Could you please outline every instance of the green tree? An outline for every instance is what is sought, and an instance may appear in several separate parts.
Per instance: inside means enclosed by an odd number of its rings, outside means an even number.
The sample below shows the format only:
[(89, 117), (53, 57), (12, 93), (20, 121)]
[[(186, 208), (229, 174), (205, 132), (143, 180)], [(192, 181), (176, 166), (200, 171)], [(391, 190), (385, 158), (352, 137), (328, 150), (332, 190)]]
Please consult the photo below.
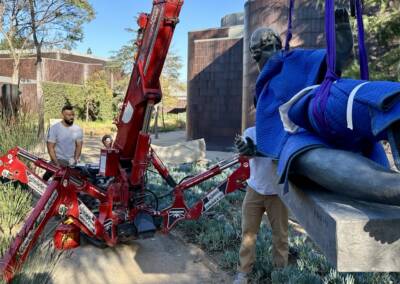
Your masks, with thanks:
[(13, 69), (12, 80), (13, 84), (19, 84), (20, 74), (19, 70), (20, 68), (20, 59), (24, 54), (24, 50), (29, 47), (31, 43), (30, 39), (31, 33), (28, 28), (28, 6), (26, 0), (10, 0), (6, 1), (0, 1), (0, 33), (3, 38), (0, 42), (0, 49), (9, 51), (10, 55), (13, 60)]
[(365, 3), (366, 11), (368, 11), (368, 15), (365, 20), (366, 24), (367, 37), (370, 55), (370, 66), (372, 78), (380, 80), (400, 80), (399, 72), (400, 56), (400, 1), (366, 0)]
[(84, 99), (83, 104), (85, 111), (85, 117), (86, 121), (92, 120), (103, 119), (108, 119), (112, 118), (112, 111), (113, 97), (112, 90), (109, 88), (105, 71), (101, 71), (93, 74), (90, 78), (85, 84), (84, 89)]
[[(163, 123), (164, 125), (164, 107), (171, 107), (177, 105), (178, 99), (174, 96), (178, 93), (184, 92), (186, 89), (186, 85), (179, 80), (181, 70), (183, 65), (181, 57), (173, 49), (169, 51), (166, 59), (161, 76), (160, 81), (163, 97), (162, 102), (155, 109), (155, 131), (157, 131), (159, 114), (162, 113)], [(125, 30), (131, 34), (132, 34), (132, 38), (124, 45), (119, 50), (115, 52), (112, 58), (114, 66), (119, 66), (125, 75), (122, 79), (115, 83), (114, 91), (118, 93), (125, 93), (128, 85), (134, 62), (135, 54), (137, 51), (136, 38), (137, 32), (133, 29), (130, 28)]]
[[(388, 1), (384, 0), (364, 0), (364, 23), (366, 35), (366, 41), (368, 49), (370, 74), (371, 79), (376, 80), (400, 80), (400, 4), (399, 0)], [(355, 77), (359, 77), (359, 66), (356, 62), (345, 71), (344, 76)], [(352, 19), (353, 25), (353, 31), (355, 38), (357, 35), (357, 27), (355, 19)], [(324, 0), (319, 0), (316, 2), (319, 9), (324, 9)], [(348, 7), (348, 1), (342, 1), (340, 5)]]
[(129, 33), (131, 38), (131, 39), (118, 50), (113, 52), (113, 56), (111, 57), (113, 66), (119, 66), (121, 69), (125, 74), (129, 74), (132, 72), (134, 61), (134, 56), (137, 50), (137, 46), (135, 43), (137, 34), (135, 30), (131, 28), (128, 28), (124, 30)]
[(44, 108), (43, 89), (42, 85), (43, 81), (42, 54), (42, 49), (44, 46), (70, 48), (77, 41), (83, 39), (83, 32), (82, 27), (84, 23), (93, 19), (95, 15), (93, 8), (87, 0), (28, 0), (29, 22), (29, 29), (32, 35), (32, 41), (35, 48), (36, 58), (36, 71), (37, 99), (39, 110), (39, 125), (38, 136), (43, 138), (44, 134)]

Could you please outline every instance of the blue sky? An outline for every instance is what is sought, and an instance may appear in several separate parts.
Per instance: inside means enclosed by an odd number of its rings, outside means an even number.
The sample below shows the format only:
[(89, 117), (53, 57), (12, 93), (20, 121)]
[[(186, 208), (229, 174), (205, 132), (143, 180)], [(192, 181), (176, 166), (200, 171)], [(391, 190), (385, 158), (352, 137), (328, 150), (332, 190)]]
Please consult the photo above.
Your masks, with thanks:
[[(109, 57), (112, 51), (117, 50), (129, 40), (130, 34), (124, 30), (128, 27), (137, 27), (134, 17), (140, 12), (150, 12), (153, 0), (90, 0), (97, 13), (95, 20), (84, 26), (85, 37), (83, 42), (77, 44), (77, 51), (85, 54), (89, 46), (92, 50), (94, 55), (102, 57)], [(181, 76), (182, 80), (186, 80), (187, 46), (187, 36), (189, 31), (198, 30), (219, 26), (221, 17), (230, 13), (242, 11), (245, 0), (185, 0), (180, 17), (180, 22), (176, 29), (171, 47), (183, 58), (184, 65)]]

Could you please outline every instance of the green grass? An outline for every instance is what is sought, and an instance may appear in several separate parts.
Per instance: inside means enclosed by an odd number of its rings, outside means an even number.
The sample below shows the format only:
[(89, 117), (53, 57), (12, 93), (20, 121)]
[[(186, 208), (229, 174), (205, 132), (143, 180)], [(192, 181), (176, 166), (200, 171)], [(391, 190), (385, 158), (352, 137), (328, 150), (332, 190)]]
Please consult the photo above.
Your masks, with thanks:
[(19, 146), (26, 149), (31, 149), (37, 145), (38, 141), (37, 134), (37, 130), (36, 119), (31, 119), (26, 116), (22, 116), (19, 121), (15, 122), (7, 123), (3, 120), (0, 119), (0, 155), (4, 154), (10, 149)]
[[(164, 124), (162, 120), (161, 113), (158, 122), (158, 131), (161, 132), (167, 132), (172, 131), (181, 130), (185, 129), (186, 125), (186, 113), (182, 113), (178, 114), (164, 114)], [(154, 125), (155, 121), (153, 117), (150, 125), (151, 127), (151, 131), (154, 132)]]
[[(273, 270), (271, 251), (272, 247), (271, 230), (263, 224), (258, 235), (256, 246), (257, 258), (251, 277), (251, 283), (296, 284), (393, 284), (400, 283), (400, 273), (339, 273), (329, 264), (324, 256), (319, 252), (305, 235), (300, 233), (290, 226), (289, 231), (289, 245), (299, 256), (287, 268), (280, 270)], [(189, 221), (181, 222), (177, 227), (187, 241), (198, 245), (211, 255), (220, 266), (231, 273), (235, 273), (238, 261), (238, 252), (240, 244), (241, 228), (241, 205), (244, 195), (242, 191), (236, 191), (225, 198), (206, 215), (202, 217), (197, 221)], [(190, 206), (203, 194), (218, 184), (227, 174), (223, 174), (212, 181), (208, 181), (184, 193)], [(190, 165), (170, 170), (172, 175), (177, 181), (184, 177), (204, 170), (206, 168), (195, 165)], [(160, 195), (167, 190), (167, 186), (155, 173), (149, 173), (150, 189)], [(171, 200), (166, 198), (161, 201), (161, 209), (170, 204)]]
[[(92, 136), (101, 136), (107, 134), (111, 134), (117, 131), (117, 127), (113, 122), (112, 120), (105, 120), (89, 121), (87, 122), (83, 120), (76, 120), (75, 124), (79, 125), (83, 130), (85, 135)], [(175, 115), (177, 114), (164, 114), (164, 120), (165, 124), (164, 124), (160, 115), (158, 122), (158, 132), (166, 132), (185, 129), (186, 125), (186, 113)], [(154, 132), (154, 117), (150, 124), (151, 128), (151, 132)]]
[(115, 124), (113, 124), (112, 120), (108, 120), (100, 121), (101, 120), (93, 121), (88, 121), (88, 122), (80, 120), (76, 120), (74, 123), (80, 126), (83, 130), (85, 135), (94, 136), (98, 136), (107, 134), (111, 134), (117, 131), (117, 128)]

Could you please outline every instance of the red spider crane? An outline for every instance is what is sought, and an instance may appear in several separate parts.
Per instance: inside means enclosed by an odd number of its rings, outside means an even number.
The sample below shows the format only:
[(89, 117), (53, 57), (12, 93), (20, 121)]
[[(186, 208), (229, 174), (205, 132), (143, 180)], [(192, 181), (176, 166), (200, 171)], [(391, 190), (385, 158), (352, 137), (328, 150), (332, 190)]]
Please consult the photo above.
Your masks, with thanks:
[[(54, 234), (54, 244), (57, 249), (71, 249), (79, 246), (81, 233), (94, 243), (112, 246), (123, 240), (152, 236), (158, 229), (167, 234), (178, 221), (197, 219), (219, 201), (227, 194), (245, 186), (245, 182), (249, 176), (249, 164), (246, 157), (236, 155), (230, 159), (220, 162), (203, 173), (193, 177), (188, 177), (178, 184), (174, 180), (165, 166), (150, 145), (149, 126), (154, 105), (161, 101), (162, 95), (159, 80), (183, 2), (182, 0), (154, 0), (151, 14), (140, 14), (138, 20), (139, 29), (137, 41), (138, 51), (135, 57), (135, 63), (121, 112), (117, 122), (118, 132), (112, 149), (101, 150), (99, 167), (58, 167), (43, 159), (37, 157), (18, 147), (11, 150), (0, 159), (0, 177), (26, 184), (40, 197), (36, 205), (0, 262), (0, 273), (6, 282), (10, 282), (25, 260), (50, 218), (58, 215), (60, 220)], [(173, 197), (171, 205), (161, 210), (148, 201), (149, 192), (146, 185), (145, 174), (151, 164), (170, 187), (167, 192)], [(235, 166), (236, 166), (226, 180), (210, 191), (190, 208), (185, 204), (184, 191)], [(29, 161), (35, 165), (54, 174), (53, 178), (48, 184), (27, 167), (19, 158)], [(158, 220), (162, 220), (160, 226), (156, 224)]]

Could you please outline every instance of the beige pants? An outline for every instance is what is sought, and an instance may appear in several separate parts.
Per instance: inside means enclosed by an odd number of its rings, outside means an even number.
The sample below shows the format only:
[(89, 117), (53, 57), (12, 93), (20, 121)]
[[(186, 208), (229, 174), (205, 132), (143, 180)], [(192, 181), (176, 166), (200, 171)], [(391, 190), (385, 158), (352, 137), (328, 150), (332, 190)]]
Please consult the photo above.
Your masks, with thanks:
[(262, 195), (253, 190), (252, 188), (248, 187), (242, 206), (242, 241), (239, 254), (239, 261), (238, 272), (249, 273), (251, 271), (256, 258), (256, 251), (255, 251), (257, 235), (264, 212), (266, 212), (272, 229), (272, 244), (273, 262), (275, 267), (283, 267), (287, 265), (288, 259), (288, 213), (287, 209), (281, 200), (278, 195)]

